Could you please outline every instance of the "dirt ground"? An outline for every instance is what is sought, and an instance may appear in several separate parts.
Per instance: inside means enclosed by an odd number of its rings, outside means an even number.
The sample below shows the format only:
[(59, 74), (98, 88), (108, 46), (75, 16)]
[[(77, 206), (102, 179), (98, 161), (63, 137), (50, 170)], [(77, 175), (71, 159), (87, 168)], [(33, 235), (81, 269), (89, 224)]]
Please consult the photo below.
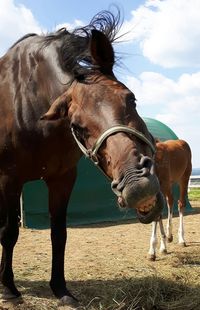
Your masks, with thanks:
[[(84, 305), (89, 307), (88, 304), (104, 298), (105, 290), (106, 286), (108, 292), (115, 289), (115, 296), (111, 298), (117, 304), (118, 293), (121, 288), (124, 280), (131, 281), (154, 276), (167, 280), (180, 282), (183, 276), (185, 281), (191, 282), (194, 287), (199, 287), (200, 283), (200, 204), (194, 204), (195, 210), (192, 214), (185, 216), (184, 220), (185, 224), (185, 235), (187, 247), (181, 248), (177, 243), (178, 216), (173, 219), (174, 242), (168, 245), (168, 255), (162, 255), (158, 252), (156, 261), (152, 262), (147, 259), (147, 255), (151, 230), (151, 226), (141, 224), (135, 221), (108, 224), (94, 225), (68, 229), (68, 243), (66, 251), (65, 266), (65, 270), (68, 286), (75, 296), (81, 300)], [(24, 297), (24, 303), (22, 307), (18, 306), (17, 309), (57, 309), (57, 300), (53, 297), (48, 285), (49, 277), (50, 279), (51, 255), (50, 230), (35, 230), (20, 228), (20, 234), (18, 242), (15, 248), (13, 263), (16, 283)], [(3, 304), (0, 309), (11, 309)], [(181, 265), (181, 275), (176, 272)], [(163, 223), (166, 225), (166, 218)], [(200, 309), (200, 306), (194, 309)]]

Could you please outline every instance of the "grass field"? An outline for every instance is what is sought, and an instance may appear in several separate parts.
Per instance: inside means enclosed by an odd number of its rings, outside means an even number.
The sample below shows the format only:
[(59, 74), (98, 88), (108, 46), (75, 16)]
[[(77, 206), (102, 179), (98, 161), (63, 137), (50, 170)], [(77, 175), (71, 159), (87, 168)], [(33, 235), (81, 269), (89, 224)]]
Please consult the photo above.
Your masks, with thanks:
[(188, 196), (189, 200), (194, 201), (200, 201), (200, 188), (193, 188), (188, 192)]

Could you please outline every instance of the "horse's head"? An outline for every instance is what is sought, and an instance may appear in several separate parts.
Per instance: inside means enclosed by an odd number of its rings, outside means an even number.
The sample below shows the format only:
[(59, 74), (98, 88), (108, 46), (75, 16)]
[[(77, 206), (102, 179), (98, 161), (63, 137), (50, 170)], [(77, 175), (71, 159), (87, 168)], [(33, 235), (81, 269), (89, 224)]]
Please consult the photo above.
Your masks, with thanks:
[(112, 46), (107, 37), (101, 32), (96, 30), (92, 30), (92, 34), (90, 39), (89, 50), (93, 65), (88, 71), (86, 75), (83, 74), (77, 77), (66, 92), (59, 97), (51, 106), (49, 110), (42, 118), (50, 121), (65, 117), (69, 121), (72, 133), (77, 143), (85, 155), (101, 168), (111, 181), (111, 188), (118, 198), (118, 203), (120, 207), (125, 208), (127, 207), (136, 209), (140, 221), (144, 223), (149, 223), (160, 215), (163, 203), (158, 180), (154, 172), (154, 142), (144, 122), (137, 113), (134, 94), (124, 85), (117, 80), (113, 74), (112, 69), (114, 62), (114, 54)]

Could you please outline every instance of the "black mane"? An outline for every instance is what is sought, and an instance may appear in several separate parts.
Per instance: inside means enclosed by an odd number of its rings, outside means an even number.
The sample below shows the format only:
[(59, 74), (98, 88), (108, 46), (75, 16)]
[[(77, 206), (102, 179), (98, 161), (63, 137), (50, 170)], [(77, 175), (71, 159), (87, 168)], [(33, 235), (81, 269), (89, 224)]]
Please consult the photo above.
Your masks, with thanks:
[(88, 49), (89, 41), (91, 37), (92, 30), (98, 30), (105, 34), (111, 44), (117, 39), (117, 34), (122, 24), (119, 10), (117, 10), (117, 14), (113, 15), (110, 11), (104, 11), (100, 12), (94, 16), (90, 23), (86, 26), (77, 28), (70, 32), (68, 32), (64, 27), (56, 32), (45, 37), (45, 45), (49, 44), (53, 41), (58, 39), (62, 40), (60, 51), (60, 63), (62, 68), (66, 71), (70, 71), (74, 76), (78, 76), (86, 74), (91, 71), (94, 67), (91, 60), (91, 56)]

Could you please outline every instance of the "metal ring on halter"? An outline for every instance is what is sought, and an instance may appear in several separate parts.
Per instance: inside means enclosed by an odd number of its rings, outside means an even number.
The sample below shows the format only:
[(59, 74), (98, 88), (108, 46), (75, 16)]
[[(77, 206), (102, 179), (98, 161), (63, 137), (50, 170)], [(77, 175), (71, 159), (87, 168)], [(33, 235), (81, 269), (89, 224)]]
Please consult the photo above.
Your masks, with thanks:
[(71, 127), (72, 134), (77, 144), (86, 157), (90, 158), (94, 163), (96, 165), (98, 165), (99, 161), (97, 155), (98, 151), (102, 144), (107, 138), (108, 137), (114, 133), (121, 132), (123, 132), (131, 134), (137, 137), (141, 140), (145, 142), (151, 149), (154, 154), (155, 152), (155, 148), (152, 142), (147, 139), (144, 135), (144, 134), (131, 127), (130, 127), (123, 125), (117, 125), (108, 129), (102, 133), (95, 143), (92, 148), (88, 149), (80, 142), (76, 136), (75, 132), (73, 127)]

